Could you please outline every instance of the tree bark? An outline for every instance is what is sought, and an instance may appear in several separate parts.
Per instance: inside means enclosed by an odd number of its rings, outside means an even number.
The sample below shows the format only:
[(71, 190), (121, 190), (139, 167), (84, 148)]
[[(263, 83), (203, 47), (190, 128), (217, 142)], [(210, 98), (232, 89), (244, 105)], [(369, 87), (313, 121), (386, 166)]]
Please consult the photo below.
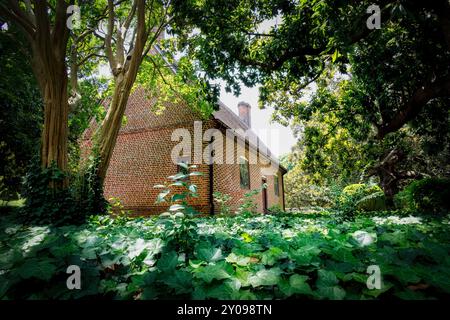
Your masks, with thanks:
[[(67, 76), (64, 72), (51, 75), (47, 75), (47, 81), (43, 92), (44, 108), (44, 124), (41, 139), (41, 164), (43, 168), (47, 168), (54, 164), (63, 172), (67, 172), (67, 152), (68, 130), (68, 116), (69, 110), (67, 90)], [(67, 179), (64, 179), (59, 187), (67, 187)]]
[(100, 128), (98, 139), (100, 161), (98, 171), (98, 175), (102, 182), (104, 181), (118, 136), (128, 100), (134, 81), (132, 82), (124, 80), (119, 80), (116, 84), (112, 100), (109, 107), (107, 114)]
[[(100, 160), (97, 174), (101, 181), (104, 181), (121, 126), (122, 121), (130, 94), (138, 73), (139, 68), (145, 55), (145, 48), (149, 35), (146, 27), (145, 16), (145, 0), (135, 0), (133, 7), (124, 25), (125, 31), (117, 30), (117, 39), (121, 39), (116, 49), (118, 53), (114, 54), (111, 46), (112, 34), (114, 30), (114, 15), (113, 0), (108, 1), (109, 14), (108, 31), (105, 40), (105, 49), (115, 81), (114, 93), (105, 118), (99, 128), (96, 143), (97, 143)], [(137, 18), (136, 37), (129, 52), (125, 55), (122, 39), (128, 30), (129, 23), (136, 12)], [(154, 39), (149, 42), (153, 43)]]
[[(65, 61), (69, 32), (66, 24), (67, 16), (67, 5), (73, 4), (74, 0), (67, 2), (63, 0), (58, 0), (53, 7), (55, 14), (53, 21), (49, 18), (49, 10), (47, 1), (33, 1), (34, 7), (29, 0), (25, 2), (25, 7), (20, 6), (19, 1), (10, 0), (0, 3), (0, 13), (10, 19), (21, 28), (29, 41), (32, 52), (32, 62), (33, 70), (38, 82), (44, 103), (44, 124), (41, 139), (41, 147), (40, 154), (42, 167), (47, 168), (54, 164), (63, 172), (67, 171), (68, 112), (69, 113), (67, 86), (68, 79)], [(67, 187), (67, 179), (63, 179), (63, 181), (51, 184), (51, 187)]]

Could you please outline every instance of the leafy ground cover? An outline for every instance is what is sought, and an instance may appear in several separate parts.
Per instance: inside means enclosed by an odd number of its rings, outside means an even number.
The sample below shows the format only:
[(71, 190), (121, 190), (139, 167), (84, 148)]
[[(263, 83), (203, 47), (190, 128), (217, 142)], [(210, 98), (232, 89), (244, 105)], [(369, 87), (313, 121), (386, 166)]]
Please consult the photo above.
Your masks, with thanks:
[[(439, 219), (377, 213), (372, 216), (357, 216), (354, 221), (343, 222), (326, 212), (319, 214), (284, 214), (274, 215), (198, 218), (189, 220), (181, 216), (113, 220), (107, 217), (97, 217), (85, 225), (76, 227), (24, 226), (3, 221), (0, 228), (0, 299), (68, 299), (77, 298), (120, 299), (267, 299), (419, 299), (448, 298), (450, 294), (450, 216)], [(74, 264), (81, 267), (81, 290), (67, 290), (67, 267)], [(368, 289), (366, 282), (368, 278), (367, 269), (369, 265), (379, 265), (383, 281), (381, 289)]]

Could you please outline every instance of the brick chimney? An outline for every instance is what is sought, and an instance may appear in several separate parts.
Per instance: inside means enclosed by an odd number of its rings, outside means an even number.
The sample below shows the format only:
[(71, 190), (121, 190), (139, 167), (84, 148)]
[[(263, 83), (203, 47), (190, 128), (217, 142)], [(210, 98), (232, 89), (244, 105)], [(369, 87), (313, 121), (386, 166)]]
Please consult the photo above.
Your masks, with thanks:
[(250, 129), (251, 127), (251, 108), (250, 104), (242, 101), (238, 103), (238, 109), (239, 117)]

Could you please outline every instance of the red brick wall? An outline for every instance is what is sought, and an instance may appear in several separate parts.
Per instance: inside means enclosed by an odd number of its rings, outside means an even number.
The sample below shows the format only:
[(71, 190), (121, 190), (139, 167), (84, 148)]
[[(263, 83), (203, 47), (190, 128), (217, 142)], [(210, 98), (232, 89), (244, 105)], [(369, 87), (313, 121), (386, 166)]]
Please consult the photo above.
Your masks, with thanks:
[[(180, 142), (170, 140), (174, 128), (187, 128), (191, 133), (193, 143), (193, 131), (194, 121), (201, 119), (189, 107), (167, 104), (166, 109), (160, 116), (151, 111), (154, 100), (147, 98), (143, 89), (137, 89), (130, 97), (125, 114), (127, 119), (125, 125), (121, 128), (106, 177), (104, 190), (106, 198), (118, 198), (127, 210), (131, 210), (136, 214), (156, 214), (164, 211), (168, 207), (155, 204), (156, 198), (160, 191), (153, 186), (167, 181), (167, 177), (177, 172), (177, 167), (172, 161), (171, 156), (172, 148)], [(232, 195), (232, 207), (236, 210), (244, 193), (261, 186), (262, 176), (260, 170), (263, 166), (259, 164), (250, 164), (250, 189), (245, 190), (240, 187), (240, 179), (239, 164), (214, 164), (213, 190)], [(203, 177), (192, 177), (192, 182), (198, 185), (199, 198), (191, 199), (190, 203), (203, 213), (210, 213), (210, 188), (209, 166), (201, 163), (196, 170), (203, 173)], [(275, 197), (273, 186), (273, 177), (267, 175), (268, 190), (267, 188), (268, 207), (276, 203), (282, 204), (282, 197)], [(86, 131), (82, 145), (89, 146), (89, 139), (97, 125), (92, 123), (91, 128)], [(218, 120), (203, 122), (203, 131), (209, 128), (220, 126)], [(262, 211), (262, 195), (258, 194), (255, 198), (259, 211)], [(194, 160), (194, 148), (192, 147), (192, 160)], [(207, 146), (208, 142), (203, 142), (203, 149)], [(215, 204), (215, 213), (220, 209)], [(247, 159), (249, 151), (247, 146), (246, 153)], [(282, 181), (280, 176), (280, 190)]]
[[(244, 195), (250, 191), (261, 187), (263, 175), (266, 178), (268, 187), (267, 188), (267, 207), (277, 204), (283, 207), (283, 202), (281, 186), (281, 178), (279, 181), (280, 188), (279, 197), (275, 195), (274, 186), (274, 180), (273, 176), (265, 175), (261, 171), (261, 169), (269, 167), (260, 161), (255, 164), (249, 164), (250, 184), (250, 188), (246, 189), (241, 187), (240, 182), (240, 168), (238, 163), (232, 164), (214, 164), (214, 190), (231, 196), (229, 204), (233, 210), (237, 210), (242, 201)], [(254, 200), (258, 207), (258, 212), (263, 212), (263, 201), (262, 194), (260, 193), (253, 197)], [(246, 159), (250, 159), (249, 152), (253, 153), (257, 152), (253, 148), (249, 148), (246, 144), (245, 155)], [(236, 141), (234, 144), (234, 157), (236, 160), (237, 149), (238, 149)], [(226, 154), (226, 137), (224, 140), (224, 154)], [(215, 208), (215, 212), (218, 213), (220, 209), (216, 203)], [(277, 171), (280, 178), (281, 176), (281, 171)]]

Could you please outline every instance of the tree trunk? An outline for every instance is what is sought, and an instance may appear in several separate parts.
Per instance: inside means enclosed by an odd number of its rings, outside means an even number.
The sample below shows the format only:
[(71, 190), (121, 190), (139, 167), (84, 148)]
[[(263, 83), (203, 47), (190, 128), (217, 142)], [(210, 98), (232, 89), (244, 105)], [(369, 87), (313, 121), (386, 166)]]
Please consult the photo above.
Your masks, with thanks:
[(395, 195), (399, 190), (399, 184), (401, 176), (398, 170), (398, 166), (405, 158), (405, 153), (398, 149), (392, 149), (386, 154), (381, 157), (380, 163), (369, 170), (368, 175), (370, 176), (375, 175), (379, 177), (380, 181), (380, 185), (383, 190), (386, 197), (386, 201), (388, 206), (393, 206), (393, 199)]
[[(113, 1), (108, 1), (109, 14), (109, 18), (107, 35), (105, 39), (105, 49), (115, 81), (115, 86), (113, 96), (107, 114), (98, 131), (96, 146), (97, 144), (100, 159), (97, 173), (100, 180), (103, 184), (107, 171), (118, 136), (130, 93), (137, 76), (138, 71), (143, 59), (143, 55), (149, 34), (146, 30), (145, 11), (145, 0), (136, 0), (132, 6), (136, 8), (137, 22), (136, 37), (132, 49), (126, 54), (122, 43), (123, 35), (120, 29), (117, 34), (117, 55), (113, 54), (111, 43), (112, 35), (114, 27), (114, 18)], [(132, 10), (126, 22), (124, 24), (126, 30), (134, 14), (134, 10)], [(149, 44), (153, 43), (154, 39)]]
[[(44, 124), (41, 139), (41, 164), (43, 168), (49, 168), (53, 163), (62, 171), (67, 172), (67, 152), (68, 130), (68, 115), (69, 109), (67, 91), (67, 77), (65, 73), (51, 76), (49, 81), (45, 84), (45, 88), (43, 93), (44, 105)], [(67, 179), (64, 179), (59, 187), (67, 187)]]
[(117, 139), (121, 126), (122, 121), (134, 81), (135, 76), (131, 81), (128, 76), (126, 80), (120, 75), (119, 75), (111, 102), (105, 118), (100, 128), (97, 142), (99, 147), (99, 151), (100, 161), (98, 169), (98, 175), (102, 182), (104, 181), (107, 171)]

